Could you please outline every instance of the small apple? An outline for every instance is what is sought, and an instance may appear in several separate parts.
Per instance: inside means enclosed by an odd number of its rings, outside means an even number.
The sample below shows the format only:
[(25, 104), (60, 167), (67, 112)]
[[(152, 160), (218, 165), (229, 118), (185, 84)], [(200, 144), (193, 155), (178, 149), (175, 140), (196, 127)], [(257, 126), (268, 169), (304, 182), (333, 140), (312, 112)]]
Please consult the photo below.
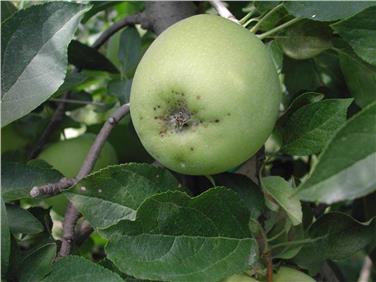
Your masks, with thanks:
[(280, 267), (276, 274), (273, 275), (273, 282), (314, 282), (317, 280), (315, 280), (306, 274), (302, 272), (292, 268), (286, 267)]
[(131, 107), (131, 116), (137, 133), (146, 150), (164, 166), (180, 173), (194, 175), (208, 175), (223, 172), (236, 166), (248, 159), (262, 146), (271, 133), (278, 115), (281, 93), (279, 79), (271, 58), (264, 44), (248, 30), (237, 24), (215, 15), (197, 15), (181, 21), (170, 27), (155, 40), (146, 52), (137, 68), (132, 85), (130, 101)]
[[(62, 173), (65, 177), (74, 177), (78, 172), (89, 150), (95, 139), (95, 135), (91, 134), (85, 134), (76, 138), (75, 138), (62, 141), (52, 144), (43, 151), (41, 153), (37, 158), (44, 160)], [(116, 154), (112, 146), (108, 143), (106, 143), (103, 148), (97, 160), (93, 171), (103, 168), (109, 165), (118, 163)]]
[(233, 275), (222, 281), (225, 282), (259, 282), (259, 281), (245, 274), (237, 274)]
[[(62, 141), (52, 144), (43, 151), (41, 153), (37, 158), (44, 160), (62, 173), (65, 177), (72, 177), (76, 176), (89, 150), (95, 139), (95, 135), (91, 134), (85, 134), (76, 138), (75, 138)], [(116, 154), (112, 146), (107, 142), (104, 146), (97, 160), (93, 171), (100, 169), (112, 164), (117, 164), (118, 162)], [(51, 205), (58, 214), (63, 215), (68, 201), (64, 195), (58, 195), (53, 197), (52, 197), (45, 200), (47, 204)]]

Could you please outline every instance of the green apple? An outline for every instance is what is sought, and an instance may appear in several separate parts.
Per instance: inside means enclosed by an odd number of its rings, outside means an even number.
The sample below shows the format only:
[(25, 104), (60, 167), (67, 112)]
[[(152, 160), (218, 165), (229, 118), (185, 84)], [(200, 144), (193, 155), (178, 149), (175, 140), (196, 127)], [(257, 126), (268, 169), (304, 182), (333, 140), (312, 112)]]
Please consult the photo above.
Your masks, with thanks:
[[(41, 153), (37, 158), (44, 160), (62, 173), (65, 177), (72, 177), (76, 176), (89, 150), (95, 139), (95, 134), (85, 134), (76, 138), (75, 138), (62, 141), (52, 144), (43, 151)], [(93, 171), (103, 168), (109, 165), (118, 163), (117, 157), (115, 151), (111, 145), (107, 142), (102, 149), (99, 157), (97, 160)], [(63, 215), (65, 211), (67, 203), (67, 198), (63, 195), (58, 195), (53, 197), (52, 197), (45, 200), (58, 214)]]
[(142, 143), (148, 152), (164, 166), (180, 173), (194, 175), (208, 175), (223, 172), (236, 166), (248, 159), (262, 146), (271, 133), (277, 118), (281, 96), (281, 89), (277, 73), (269, 54), (263, 43), (248, 30), (237, 24), (215, 15), (197, 15), (181, 21), (170, 27), (157, 38), (146, 52), (137, 68), (132, 86), (130, 99), (132, 120)]
[(1, 154), (8, 151), (14, 151), (22, 149), (29, 143), (28, 139), (19, 134), (12, 125), (9, 125), (1, 129)]
[(223, 282), (259, 282), (259, 281), (245, 274), (236, 274), (234, 275), (233, 275), (224, 280)]
[(287, 267), (280, 267), (277, 273), (273, 275), (273, 282), (314, 282), (317, 280), (315, 280), (306, 274), (295, 269)]

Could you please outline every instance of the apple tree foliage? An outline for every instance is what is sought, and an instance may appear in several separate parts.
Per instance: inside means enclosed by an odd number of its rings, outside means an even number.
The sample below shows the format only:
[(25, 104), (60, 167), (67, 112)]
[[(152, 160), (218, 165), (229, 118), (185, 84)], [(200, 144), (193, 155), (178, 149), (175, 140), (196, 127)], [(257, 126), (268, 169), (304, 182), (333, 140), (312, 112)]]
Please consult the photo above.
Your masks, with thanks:
[[(106, 28), (126, 17), (144, 10), (144, 2), (80, 1), (61, 2), (1, 1), (1, 274), (4, 281), (220, 281), (235, 275), (230, 281), (271, 281), (268, 273), (274, 271), (275, 281), (283, 281), (282, 276), (296, 275), (319, 281), (357, 281), (365, 261), (376, 261), (376, 2), (256, 2), (249, 1), (224, 3), (242, 24), (262, 38), (278, 72), (283, 95), (279, 116), (273, 132), (256, 157), (242, 165), (224, 173), (210, 176), (186, 176), (158, 166), (140, 143), (129, 116), (125, 117), (113, 130), (107, 141), (112, 145), (120, 161), (94, 172), (58, 196), (30, 198), (31, 187), (57, 182), (64, 174), (43, 160), (29, 158), (29, 154), (40, 138), (59, 104), (65, 102), (65, 111), (58, 125), (48, 138), (49, 144), (76, 134), (97, 134), (105, 121), (120, 104), (128, 103), (133, 75), (142, 56), (157, 36), (146, 26), (129, 26), (117, 32), (98, 50), (90, 46)], [(56, 259), (63, 233), (64, 212), (68, 199), (82, 214), (76, 225), (76, 235), (69, 256)], [(199, 13), (217, 13), (208, 2), (194, 3)], [(59, 153), (58, 161), (62, 163), (76, 152), (67, 150)], [(92, 226), (93, 232), (82, 235), (85, 226)], [(369, 281), (376, 279), (375, 268), (371, 269)]]

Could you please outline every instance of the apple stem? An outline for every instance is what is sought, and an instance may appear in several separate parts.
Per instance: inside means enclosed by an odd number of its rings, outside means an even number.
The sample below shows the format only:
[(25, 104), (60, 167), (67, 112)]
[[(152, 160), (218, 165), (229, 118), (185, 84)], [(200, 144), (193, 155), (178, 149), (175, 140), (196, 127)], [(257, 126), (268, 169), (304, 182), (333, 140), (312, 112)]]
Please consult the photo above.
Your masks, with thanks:
[(250, 23), (255, 22), (259, 22), (259, 19), (257, 18), (252, 18), (249, 20), (244, 24), (243, 23), (243, 27), (245, 27), (246, 28)]
[(250, 30), (251, 32), (256, 33), (261, 25), (262, 25), (262, 23), (277, 11), (282, 7), (283, 7), (283, 3), (280, 3), (264, 15), (257, 24), (254, 25)]
[(286, 22), (285, 23), (278, 26), (266, 32), (259, 35), (258, 36), (259, 39), (262, 40), (269, 36), (282, 30), (292, 25), (301, 20), (303, 19), (301, 18), (295, 18), (291, 20)]
[(239, 24), (239, 22), (236, 18), (227, 8), (221, 1), (215, 0), (214, 1), (210, 1), (210, 3), (216, 10), (220, 16), (232, 21), (238, 24)]
[(250, 19), (255, 12), (256, 10), (255, 6), (252, 6), (250, 11), (241, 19), (240, 18), (239, 23), (245, 27), (246, 27), (246, 23), (248, 20), (249, 19)]

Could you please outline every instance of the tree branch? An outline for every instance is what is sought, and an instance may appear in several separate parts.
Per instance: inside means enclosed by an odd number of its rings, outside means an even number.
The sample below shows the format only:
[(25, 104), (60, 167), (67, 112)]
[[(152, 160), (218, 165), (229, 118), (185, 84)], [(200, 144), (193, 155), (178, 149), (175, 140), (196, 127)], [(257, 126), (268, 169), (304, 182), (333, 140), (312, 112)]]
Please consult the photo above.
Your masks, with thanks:
[[(93, 144), (90, 149), (84, 162), (76, 178), (75, 184), (84, 177), (90, 173), (94, 166), (101, 150), (112, 129), (123, 117), (129, 113), (129, 104), (124, 104), (108, 119), (98, 134)], [(62, 244), (59, 253), (59, 257), (63, 257), (69, 255), (71, 248), (73, 238), (74, 234), (74, 227), (77, 220), (79, 216), (79, 212), (76, 209), (70, 201), (64, 216), (63, 229), (63, 233)]]
[[(48, 124), (42, 133), (41, 136), (36, 144), (32, 149), (28, 157), (29, 159), (33, 159), (39, 154), (42, 149), (44, 145), (48, 140), (52, 132), (54, 132), (58, 125), (60, 123), (64, 116), (64, 112), (65, 104), (64, 102), (59, 102), (55, 111)], [(62, 99), (68, 99), (70, 95), (70, 90), (63, 95)]]
[(196, 6), (190, 1), (145, 1), (145, 8), (144, 13), (148, 20), (149, 25), (148, 29), (152, 30), (156, 35), (160, 34), (170, 26), (174, 24), (179, 21), (196, 14), (197, 10)]
[(210, 3), (216, 10), (220, 16), (230, 20), (238, 24), (239, 24), (239, 22), (235, 17), (227, 8), (221, 1), (215, 0), (214, 1), (210, 1)]
[(146, 18), (143, 13), (139, 13), (137, 14), (131, 15), (113, 24), (99, 36), (99, 38), (93, 43), (92, 48), (98, 49), (113, 35), (118, 31), (127, 26), (129, 26), (137, 24), (141, 24), (144, 28), (148, 28), (148, 23)]
[[(29, 159), (35, 158), (40, 152), (44, 146), (47, 142), (52, 132), (54, 132), (60, 123), (64, 116), (65, 110), (65, 101), (60, 101), (49, 123), (44, 130), (36, 144), (32, 149), (29, 155)], [(106, 43), (108, 39), (118, 31), (123, 28), (127, 26), (136, 24), (141, 23), (143, 27), (147, 26), (146, 18), (143, 13), (131, 15), (117, 22), (112, 25), (100, 35), (98, 39), (93, 43), (92, 48), (98, 49)], [(62, 100), (66, 100), (69, 98), (70, 92), (67, 92), (63, 95)], [(76, 67), (74, 72), (81, 72)]]
[(75, 184), (77, 180), (65, 177), (61, 179), (56, 183), (51, 183), (37, 187), (38, 186), (33, 187), (31, 191), (30, 192), (31, 197), (33, 198), (37, 197), (41, 195), (52, 195), (50, 196), (57, 194), (61, 192), (65, 189)]
[(41, 186), (37, 187), (33, 187), (30, 192), (30, 196), (34, 198), (43, 195), (53, 195), (57, 194), (61, 192), (67, 188), (74, 185), (85, 176), (90, 173), (95, 164), (101, 150), (112, 129), (116, 124), (120, 120), (129, 113), (129, 104), (124, 104), (108, 119), (96, 137), (96, 138), (88, 153), (84, 162), (82, 165), (80, 170), (76, 177), (72, 179), (66, 178), (65, 177), (61, 179), (55, 183), (51, 183)]
[[(185, 2), (181, 3), (173, 2), (147, 2), (145, 5), (145, 10), (142, 14), (134, 15), (132, 25), (137, 21), (142, 21), (142, 27), (154, 30), (158, 35), (170, 25), (182, 19), (193, 15), (195, 11), (194, 6), (192, 2)], [(77, 176), (74, 180), (73, 185), (77, 183), (81, 179), (90, 173), (107, 138), (115, 124), (129, 112), (129, 104), (125, 104), (118, 109), (106, 122), (97, 136), (95, 141), (90, 149), (86, 158)], [(79, 212), (74, 207), (70, 201), (64, 217), (63, 228), (63, 236), (62, 243), (58, 257), (68, 256), (71, 251), (75, 225), (79, 216)], [(129, 19), (124, 19), (122, 22), (111, 27), (102, 34), (93, 45), (92, 47), (97, 49), (106, 42), (110, 36), (123, 27), (132, 23)], [(53, 192), (60, 191), (69, 187), (67, 183), (63, 185), (60, 180), (58, 183), (52, 184), (48, 188), (34, 187), (32, 190), (34, 195), (41, 195), (44, 191)], [(167, 8), (166, 14), (162, 16), (162, 20), (160, 22), (161, 17), (160, 12), (161, 8)], [(90, 227), (87, 232), (89, 235), (91, 231)], [(182, 9), (183, 5), (187, 9)]]
[(68, 204), (67, 209), (64, 216), (63, 227), (63, 234), (62, 243), (59, 252), (58, 257), (63, 257), (69, 255), (72, 247), (72, 243), (74, 236), (74, 227), (77, 221), (79, 216), (79, 212), (78, 211), (69, 200)]
[(109, 135), (112, 129), (123, 117), (129, 113), (129, 103), (123, 105), (114, 112), (112, 116), (108, 119), (96, 137), (95, 141), (90, 149), (88, 154), (77, 176), (78, 181), (79, 180), (86, 176), (86, 175), (90, 173), (93, 168), (101, 150)]

